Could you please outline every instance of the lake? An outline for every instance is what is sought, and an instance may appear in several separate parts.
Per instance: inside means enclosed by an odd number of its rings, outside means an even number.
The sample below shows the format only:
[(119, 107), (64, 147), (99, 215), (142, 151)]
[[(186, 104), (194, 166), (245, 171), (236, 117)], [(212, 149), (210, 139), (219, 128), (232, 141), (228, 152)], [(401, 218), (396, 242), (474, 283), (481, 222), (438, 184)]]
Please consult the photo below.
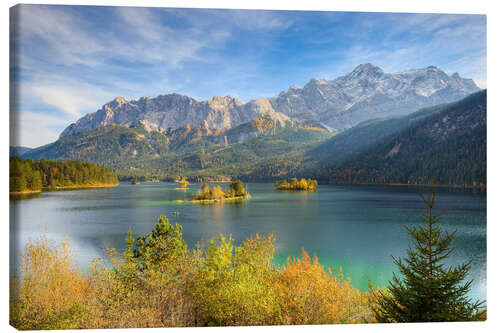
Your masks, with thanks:
[[(412, 187), (320, 185), (317, 193), (292, 193), (275, 191), (272, 183), (251, 183), (247, 185), (252, 198), (244, 203), (232, 204), (204, 205), (173, 202), (177, 200), (189, 200), (200, 185), (195, 183), (185, 191), (175, 190), (176, 183), (144, 183), (137, 185), (123, 184), (114, 188), (45, 192), (20, 200), (10, 199), (11, 269), (16, 270), (18, 256), (28, 239), (44, 233), (56, 242), (69, 237), (77, 264), (84, 270), (92, 258), (106, 257), (106, 248), (115, 248), (122, 251), (125, 246), (124, 240), (129, 229), (136, 235), (149, 233), (160, 215), (165, 215), (173, 222), (183, 225), (184, 237), (190, 246), (220, 234), (231, 235), (238, 242), (256, 233), (264, 234), (273, 233), (276, 237), (276, 250), (275, 263), (284, 264), (288, 256), (298, 256), (303, 248), (310, 254), (317, 254), (320, 263), (338, 272), (340, 267), (356, 288), (367, 290), (369, 280), (376, 286), (385, 286), (395, 268), (391, 256), (405, 256), (410, 239), (404, 227), (420, 223), (419, 213), (426, 209), (417, 192), (424, 189)], [(470, 296), (475, 299), (486, 299), (486, 196), (484, 192), (475, 193), (471, 190), (444, 188), (437, 188), (436, 208), (445, 211), (440, 225), (446, 230), (458, 230), (453, 244), (455, 251), (448, 262), (454, 264), (473, 261), (469, 279), (474, 279)]]

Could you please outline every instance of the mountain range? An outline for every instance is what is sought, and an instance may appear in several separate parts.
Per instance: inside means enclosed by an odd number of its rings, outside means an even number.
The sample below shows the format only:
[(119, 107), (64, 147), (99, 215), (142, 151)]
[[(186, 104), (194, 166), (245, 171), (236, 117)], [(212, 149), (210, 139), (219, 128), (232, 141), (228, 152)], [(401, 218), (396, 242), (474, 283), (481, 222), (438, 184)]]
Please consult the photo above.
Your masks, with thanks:
[[(448, 75), (436, 67), (432, 67), (389, 74), (370, 64), (358, 65), (351, 73), (331, 81), (314, 79), (302, 88), (294, 86), (275, 97), (257, 99), (244, 103), (232, 97), (215, 97), (208, 101), (199, 102), (189, 97), (173, 94), (129, 101), (119, 97), (67, 127), (56, 142), (25, 152), (22, 157), (63, 160), (72, 159), (96, 163), (114, 169), (122, 179), (139, 176), (171, 179), (182, 174), (193, 179), (216, 179), (237, 178), (256, 181), (269, 181), (284, 177), (307, 176), (331, 183), (400, 182), (420, 183), (433, 178), (400, 171), (401, 167), (416, 168), (409, 162), (424, 156), (427, 160), (432, 156), (421, 150), (420, 142), (426, 141), (425, 148), (436, 138), (423, 139), (428, 131), (408, 131), (420, 126), (446, 132), (449, 139), (435, 141), (440, 148), (433, 147), (434, 152), (449, 164), (435, 164), (434, 172), (445, 173), (451, 160), (473, 167), (475, 173), (461, 170), (450, 174), (454, 179), (439, 178), (440, 182), (455, 184), (485, 183), (485, 148), (483, 165), (481, 161), (465, 164), (461, 162), (469, 154), (475, 156), (463, 140), (467, 139), (480, 147), (483, 141), (485, 146), (486, 116), (486, 92), (479, 89), (472, 80), (461, 78), (458, 74)], [(457, 149), (457, 144), (465, 145), (461, 156), (444, 153), (438, 149)], [(392, 177), (381, 176), (387, 169), (389, 160), (392, 164)], [(419, 168), (429, 169), (421, 162)], [(470, 123), (476, 127), (466, 127)], [(451, 130), (460, 127), (461, 131)]]
[(190, 97), (177, 94), (161, 95), (155, 98), (147, 97), (129, 101), (122, 97), (118, 97), (106, 104), (96, 112), (88, 114), (69, 126), (61, 133), (60, 137), (66, 136), (112, 124), (130, 127), (142, 126), (148, 131), (158, 131), (163, 132), (177, 129), (189, 124), (193, 127), (202, 126), (212, 129), (226, 130), (250, 121), (256, 117), (265, 115), (282, 124), (290, 120), (297, 123), (315, 122), (335, 132), (343, 131), (365, 120), (393, 115), (401, 115), (413, 112), (423, 107), (455, 101), (479, 90), (473, 80), (461, 78), (457, 73), (450, 76), (434, 66), (394, 73), (386, 73), (378, 67), (368, 63), (357, 66), (351, 73), (332, 80), (313, 79), (303, 87), (293, 86), (275, 97), (254, 99), (246, 103), (230, 96), (222, 97), (216, 96), (209, 100), (200, 102)]

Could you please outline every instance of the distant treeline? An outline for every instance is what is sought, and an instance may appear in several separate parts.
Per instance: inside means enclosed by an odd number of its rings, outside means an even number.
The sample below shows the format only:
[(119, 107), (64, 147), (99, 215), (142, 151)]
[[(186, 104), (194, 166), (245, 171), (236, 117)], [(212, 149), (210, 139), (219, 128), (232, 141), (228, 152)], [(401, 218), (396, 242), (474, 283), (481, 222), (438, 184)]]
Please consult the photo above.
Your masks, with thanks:
[[(150, 173), (143, 171), (134, 171), (126, 172), (117, 170), (118, 180), (125, 181), (130, 181), (136, 179), (142, 182), (160, 180), (158, 181), (171, 182), (178, 182), (181, 176), (170, 176), (155, 172)], [(231, 176), (223, 175), (191, 175), (189, 176), (183, 176), (187, 181), (193, 183), (216, 182), (231, 182), (232, 179)]]
[(118, 183), (117, 175), (105, 168), (90, 163), (74, 161), (57, 161), (24, 159), (17, 157), (10, 158), (10, 192), (32, 192), (40, 191), (44, 188), (85, 187), (108, 185), (113, 185)]

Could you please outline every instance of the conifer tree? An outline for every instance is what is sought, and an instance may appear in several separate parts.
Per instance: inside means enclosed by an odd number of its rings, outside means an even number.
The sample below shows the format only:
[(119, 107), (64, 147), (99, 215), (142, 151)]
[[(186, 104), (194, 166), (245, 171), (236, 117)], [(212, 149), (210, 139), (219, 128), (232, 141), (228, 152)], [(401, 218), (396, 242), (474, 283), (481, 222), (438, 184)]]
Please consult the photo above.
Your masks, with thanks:
[(389, 284), (387, 293), (380, 293), (377, 301), (373, 309), (379, 322), (430, 322), (453, 321), (468, 321), (479, 320), (484, 314), (482, 307), (483, 302), (474, 302), (467, 297), (472, 281), (464, 282), (470, 268), (471, 262), (454, 267), (445, 267), (444, 260), (449, 257), (453, 250), (450, 246), (457, 230), (451, 233), (445, 232), (437, 225), (441, 215), (433, 212), (435, 201), (435, 193), (430, 191), (426, 196), (420, 195), (428, 208), (428, 213), (422, 213), (422, 218), (425, 222), (424, 226), (406, 228), (412, 239), (412, 246), (407, 249), (407, 259), (392, 258), (400, 272), (400, 278), (395, 274)]

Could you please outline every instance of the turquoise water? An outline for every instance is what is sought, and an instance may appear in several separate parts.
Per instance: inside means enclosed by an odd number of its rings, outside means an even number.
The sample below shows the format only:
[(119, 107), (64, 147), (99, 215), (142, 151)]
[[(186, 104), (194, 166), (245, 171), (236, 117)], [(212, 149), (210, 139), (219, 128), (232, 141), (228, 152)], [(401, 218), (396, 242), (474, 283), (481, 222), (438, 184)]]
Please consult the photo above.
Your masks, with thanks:
[[(310, 254), (317, 254), (320, 262), (338, 272), (340, 268), (356, 287), (366, 290), (370, 281), (377, 286), (384, 286), (395, 268), (391, 256), (404, 256), (409, 242), (404, 226), (419, 223), (419, 213), (426, 208), (418, 195), (419, 188), (372, 186), (320, 186), (317, 193), (292, 193), (275, 191), (272, 184), (250, 183), (247, 187), (253, 198), (239, 204), (204, 205), (176, 202), (176, 200), (189, 200), (198, 188), (198, 183), (186, 191), (175, 190), (176, 183), (147, 183), (138, 185), (126, 184), (113, 188), (47, 192), (24, 199), (10, 201), (11, 251), (11, 269), (16, 269), (18, 255), (29, 238), (44, 233), (57, 242), (68, 237), (79, 266), (85, 269), (92, 258), (105, 256), (107, 248), (124, 249), (124, 239), (129, 228), (135, 234), (144, 234), (152, 230), (158, 216), (163, 215), (183, 226), (185, 240), (192, 245), (220, 234), (229, 235), (240, 241), (255, 233), (265, 234), (272, 233), (276, 236), (276, 252), (275, 263), (283, 264), (288, 256), (298, 256), (303, 248)], [(469, 190), (437, 189), (437, 209), (445, 211), (441, 224), (445, 230), (458, 230), (453, 244), (455, 250), (449, 262), (455, 264), (471, 260), (473, 264), (469, 278), (474, 280), (470, 296), (476, 299), (486, 299), (486, 197), (484, 193), (475, 193)]]

